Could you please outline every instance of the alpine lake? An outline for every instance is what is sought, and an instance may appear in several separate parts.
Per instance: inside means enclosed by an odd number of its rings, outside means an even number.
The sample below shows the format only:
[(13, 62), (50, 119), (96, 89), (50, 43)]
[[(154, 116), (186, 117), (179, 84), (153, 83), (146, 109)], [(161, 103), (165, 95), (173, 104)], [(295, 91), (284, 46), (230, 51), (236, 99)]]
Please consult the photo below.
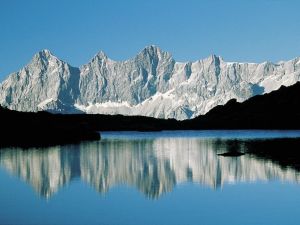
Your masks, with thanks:
[[(43, 148), (4, 148), (0, 150), (0, 224), (12, 224), (33, 225), (52, 224), (56, 225), (67, 224), (144, 225), (166, 225), (171, 224), (182, 225), (203, 224), (207, 225), (214, 224), (244, 225), (251, 224), (300, 224), (300, 171), (297, 165), (284, 164), (270, 157), (247, 153), (247, 147), (256, 141), (300, 138), (300, 131), (267, 131), (261, 130), (213, 131), (173, 131), (151, 132), (101, 132), (101, 141), (83, 142), (79, 144), (58, 146)], [(233, 150), (242, 154), (231, 156), (220, 155)], [(282, 149), (283, 158), (286, 150), (288, 146)], [(296, 148), (292, 151), (300, 151)]]

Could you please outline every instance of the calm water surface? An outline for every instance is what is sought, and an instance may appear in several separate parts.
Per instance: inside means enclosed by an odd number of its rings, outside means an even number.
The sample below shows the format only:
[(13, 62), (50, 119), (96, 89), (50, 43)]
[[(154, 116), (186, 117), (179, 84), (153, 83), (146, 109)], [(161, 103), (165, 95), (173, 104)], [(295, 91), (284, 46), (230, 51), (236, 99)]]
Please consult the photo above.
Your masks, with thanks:
[(97, 142), (86, 142), (76, 145), (60, 146), (36, 149), (9, 148), (0, 150), (0, 224), (150, 224), (244, 224), (300, 224), (300, 173), (291, 167), (284, 167), (268, 159), (263, 159), (247, 154), (240, 157), (219, 157), (217, 153), (227, 152), (225, 142), (230, 139), (272, 139), (286, 137), (300, 137), (300, 131), (177, 131), (175, 132), (155, 132), (151, 133), (131, 132), (102, 132), (102, 140)]

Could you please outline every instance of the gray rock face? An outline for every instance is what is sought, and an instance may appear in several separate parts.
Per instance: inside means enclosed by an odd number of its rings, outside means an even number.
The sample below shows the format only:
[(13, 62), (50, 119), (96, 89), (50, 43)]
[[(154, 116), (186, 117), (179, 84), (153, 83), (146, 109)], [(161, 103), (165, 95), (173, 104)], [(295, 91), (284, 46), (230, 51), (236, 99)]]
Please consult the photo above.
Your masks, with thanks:
[(0, 104), (14, 110), (27, 111), (48, 110), (58, 112), (71, 112), (74, 104), (79, 94), (79, 89), (78, 84), (80, 76), (80, 72), (78, 68), (71, 67), (71, 66), (55, 57), (47, 50), (43, 50), (35, 55), (30, 63), (18, 72), (11, 74), (0, 86)]
[(275, 63), (265, 62), (260, 64), (249, 63), (225, 62), (222, 58), (214, 55), (200, 61), (181, 63), (174, 60), (170, 54), (154, 46), (148, 46), (134, 58), (124, 61), (114, 61), (108, 58), (103, 52), (99, 52), (89, 63), (78, 68), (72, 67), (51, 54), (47, 49), (36, 54), (30, 63), (18, 72), (9, 75), (7, 79), (0, 84), (0, 104), (9, 108), (22, 111), (28, 111), (47, 110), (52, 112), (71, 113), (79, 112), (111, 114), (142, 115), (160, 118), (175, 118), (180, 120), (194, 117), (205, 113), (217, 105), (225, 104), (228, 100), (235, 98), (239, 101), (243, 101), (255, 95), (267, 93), (277, 89), (282, 85), (290, 86), (300, 80), (300, 58), (284, 62)]

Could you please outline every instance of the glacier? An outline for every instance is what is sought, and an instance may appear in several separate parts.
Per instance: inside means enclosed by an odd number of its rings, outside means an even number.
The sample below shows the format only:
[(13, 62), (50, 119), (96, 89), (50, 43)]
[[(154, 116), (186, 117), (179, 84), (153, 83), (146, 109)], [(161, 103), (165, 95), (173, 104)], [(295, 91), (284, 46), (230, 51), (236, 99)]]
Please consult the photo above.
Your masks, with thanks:
[(204, 114), (217, 105), (223, 105), (231, 99), (237, 99), (240, 103), (255, 95), (267, 93), (278, 89), (281, 85), (289, 86), (300, 80), (300, 57), (288, 61), (255, 63), (225, 62), (221, 56), (212, 55), (204, 59), (192, 62), (176, 62), (170, 53), (164, 51), (156, 46), (152, 45), (145, 48), (134, 57), (124, 61), (114, 61), (101, 51), (92, 58), (90, 62), (78, 68), (72, 66), (56, 57), (48, 50), (43, 50), (35, 54), (31, 62), (19, 71), (11, 74), (0, 85), (0, 105), (17, 111), (36, 111), (43, 110), (55, 113), (75, 113), (108, 114), (139, 115), (161, 118), (173, 118), (179, 120), (189, 119)]

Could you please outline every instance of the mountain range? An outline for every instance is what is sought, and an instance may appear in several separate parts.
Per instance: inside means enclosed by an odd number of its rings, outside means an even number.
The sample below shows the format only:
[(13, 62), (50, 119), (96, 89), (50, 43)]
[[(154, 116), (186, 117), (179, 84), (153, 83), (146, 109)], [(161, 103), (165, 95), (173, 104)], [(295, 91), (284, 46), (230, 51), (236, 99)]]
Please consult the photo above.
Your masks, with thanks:
[(300, 80), (300, 58), (276, 63), (267, 62), (259, 63), (249, 63), (227, 62), (220, 57), (212, 55), (205, 59), (192, 62), (176, 62), (170, 53), (166, 52), (155, 46), (148, 46), (131, 59), (124, 61), (115, 61), (107, 57), (102, 51), (95, 55), (90, 62), (78, 68), (72, 66), (56, 57), (48, 50), (44, 50), (35, 54), (31, 62), (19, 71), (11, 74), (0, 85), (0, 105), (17, 111), (47, 111), (55, 113), (121, 114), (126, 115), (139, 115), (160, 118), (173, 118), (179, 120), (190, 119), (206, 113), (217, 105), (223, 105), (231, 99), (235, 99), (239, 102), (243, 102), (253, 96), (268, 93), (277, 89), (282, 85), (289, 86)]

